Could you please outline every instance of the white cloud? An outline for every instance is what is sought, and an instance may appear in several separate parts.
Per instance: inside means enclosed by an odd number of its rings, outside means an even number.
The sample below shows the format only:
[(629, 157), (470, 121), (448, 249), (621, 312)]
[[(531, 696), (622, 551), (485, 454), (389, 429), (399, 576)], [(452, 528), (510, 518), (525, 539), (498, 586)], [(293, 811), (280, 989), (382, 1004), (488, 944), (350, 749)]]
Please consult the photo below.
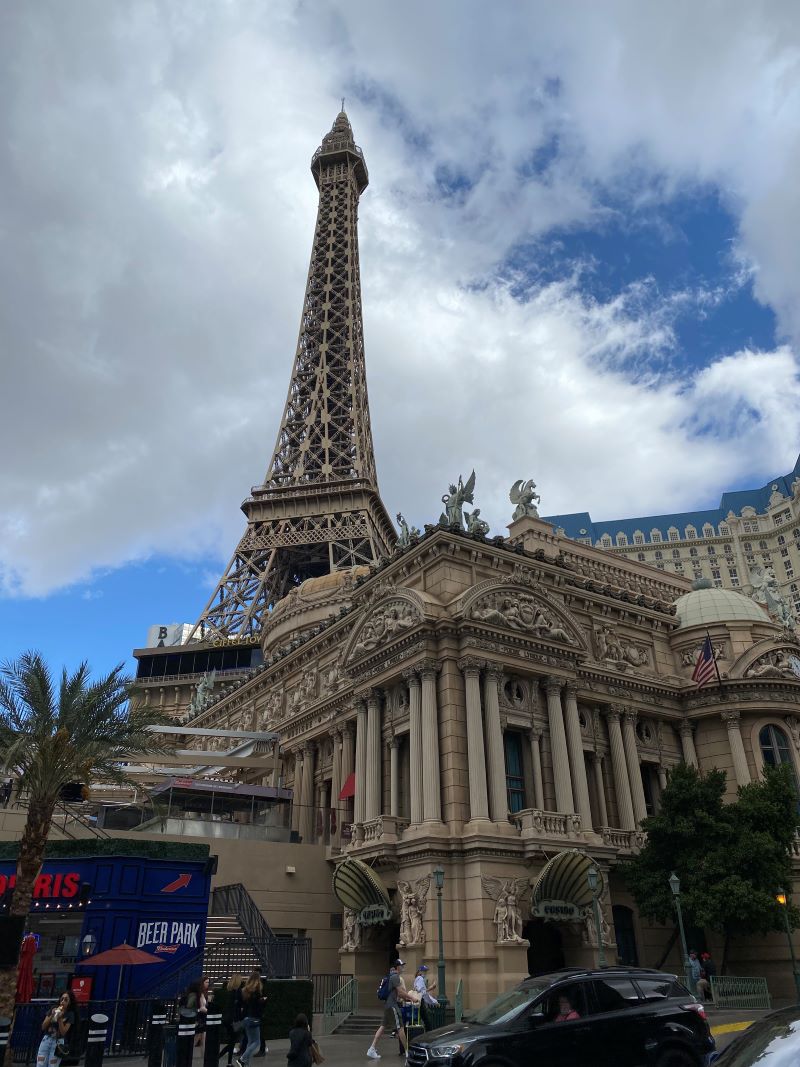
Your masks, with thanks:
[[(298, 322), (317, 195), (307, 164), (345, 91), (357, 138), (365, 149), (372, 180), (361, 211), (362, 270), (373, 425), (384, 499), (419, 524), (437, 518), (442, 489), (459, 470), (478, 469), (478, 502), (497, 530), (507, 521), (506, 486), (519, 476), (536, 476), (547, 512), (591, 508), (598, 518), (715, 503), (720, 491), (749, 472), (777, 473), (793, 464), (800, 437), (797, 367), (800, 202), (796, 195), (800, 79), (797, 14), (792, 3), (634, 5), (526, 5), (459, 2), (310, 6), (285, 0), (265, 6), (143, 2), (28, 5), (16, 0), (0, 12), (0, 301), (4, 354), (1, 366), (0, 589), (34, 596), (150, 553), (227, 557), (243, 527), (236, 505), (266, 470), (284, 398)], [(598, 222), (607, 216), (601, 190), (611, 185), (635, 206), (667, 199), (676, 189), (714, 188), (741, 220), (735, 256), (754, 275), (757, 295), (776, 310), (786, 343), (772, 352), (723, 351), (690, 379), (671, 370), (676, 304), (707, 305), (720, 297), (712, 290), (667, 294), (661, 301), (644, 280), (605, 304), (588, 298), (579, 275), (535, 290), (511, 288), (503, 260), (510, 248), (561, 227)], [(529, 165), (539, 151), (551, 161), (541, 174)], [(446, 174), (454, 191), (448, 199), (436, 183)]]

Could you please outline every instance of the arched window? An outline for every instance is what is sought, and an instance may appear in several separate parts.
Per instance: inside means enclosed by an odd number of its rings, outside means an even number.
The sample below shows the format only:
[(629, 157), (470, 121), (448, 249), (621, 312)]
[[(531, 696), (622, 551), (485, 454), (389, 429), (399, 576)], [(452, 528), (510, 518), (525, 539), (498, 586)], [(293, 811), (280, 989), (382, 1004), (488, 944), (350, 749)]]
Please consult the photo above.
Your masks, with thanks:
[(773, 724), (768, 724), (759, 731), (759, 742), (765, 765), (773, 767), (788, 763), (793, 766), (789, 742), (783, 730)]

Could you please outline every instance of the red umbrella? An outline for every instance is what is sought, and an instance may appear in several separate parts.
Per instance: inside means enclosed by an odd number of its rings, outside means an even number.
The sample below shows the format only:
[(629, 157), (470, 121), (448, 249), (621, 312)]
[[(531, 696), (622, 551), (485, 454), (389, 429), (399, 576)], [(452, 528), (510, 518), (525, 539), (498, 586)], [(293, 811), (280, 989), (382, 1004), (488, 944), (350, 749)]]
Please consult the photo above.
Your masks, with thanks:
[(162, 958), (145, 952), (123, 942), (123, 943), (110, 949), (81, 961), (79, 965), (84, 966), (119, 966), (120, 970), (112, 1028), (112, 1047), (117, 1015), (124, 967), (129, 965), (134, 966), (165, 962)]
[(37, 950), (36, 938), (30, 932), (23, 940), (19, 960), (16, 991), (16, 1003), (27, 1003), (32, 999), (34, 985), (33, 980), (33, 958)]

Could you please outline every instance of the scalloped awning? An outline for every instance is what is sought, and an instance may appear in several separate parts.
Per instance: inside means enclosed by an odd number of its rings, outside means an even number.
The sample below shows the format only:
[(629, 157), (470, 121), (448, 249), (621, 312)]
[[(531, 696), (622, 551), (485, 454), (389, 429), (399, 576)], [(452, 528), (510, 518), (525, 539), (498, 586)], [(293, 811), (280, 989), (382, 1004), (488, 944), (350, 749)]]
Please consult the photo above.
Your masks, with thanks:
[(604, 881), (602, 873), (596, 863), (585, 853), (576, 849), (563, 851), (548, 861), (535, 884), (532, 893), (532, 905), (545, 900), (559, 900), (572, 904), (581, 909), (591, 905), (593, 897), (588, 881), (588, 870), (594, 866), (598, 875), (597, 893), (600, 897), (604, 891)]
[(352, 857), (348, 857), (336, 865), (333, 876), (333, 893), (343, 906), (358, 912), (367, 907), (375, 905), (383, 905), (389, 909), (390, 905), (388, 893), (378, 875), (362, 861)]

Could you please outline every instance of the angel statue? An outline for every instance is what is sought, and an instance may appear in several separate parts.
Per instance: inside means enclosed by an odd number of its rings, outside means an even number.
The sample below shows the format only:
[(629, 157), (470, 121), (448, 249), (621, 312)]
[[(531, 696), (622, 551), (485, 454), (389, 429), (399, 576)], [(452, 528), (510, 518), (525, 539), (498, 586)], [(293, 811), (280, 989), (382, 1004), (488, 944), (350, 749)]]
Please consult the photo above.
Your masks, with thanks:
[(482, 876), (482, 887), (489, 898), (495, 901), (495, 910), (493, 918), (497, 932), (497, 943), (521, 943), (525, 940), (522, 935), (523, 923), (520, 904), (531, 887), (526, 879), (504, 879)]
[(778, 582), (773, 569), (769, 566), (765, 568), (758, 565), (750, 569), (750, 579), (753, 589), (752, 598), (766, 607), (769, 614), (776, 617), (786, 629), (795, 629), (797, 621), (786, 599)]
[(360, 941), (360, 926), (358, 922), (358, 914), (355, 910), (348, 908), (344, 908), (343, 933), (343, 942), (340, 952), (350, 952), (354, 951), (359, 947)]
[(480, 517), (480, 508), (475, 508), (473, 512), (465, 512), (466, 526), (467, 532), (471, 534), (477, 534), (485, 537), (489, 532), (490, 527), (488, 523)]
[(430, 875), (417, 880), (414, 887), (407, 881), (398, 881), (398, 889), (401, 899), (400, 931), (398, 946), (406, 947), (424, 944), (426, 940), (423, 919), (431, 880)]
[(512, 522), (525, 517), (531, 517), (538, 518), (538, 511), (534, 502), (541, 502), (541, 497), (535, 491), (536, 485), (531, 478), (523, 482), (520, 478), (512, 486), (509, 492), (509, 498), (515, 509), (512, 515)]
[(412, 541), (420, 537), (420, 530), (414, 526), (410, 526), (399, 511), (396, 517), (398, 525), (400, 529), (400, 535), (396, 543), (396, 547), (401, 548), (405, 548), (409, 546)]
[(474, 469), (465, 485), (459, 475), (458, 485), (449, 485), (449, 493), (442, 496), (442, 501), (446, 508), (440, 517), (440, 525), (454, 525), (464, 529), (463, 507), (464, 503), (474, 503), (473, 495), (476, 477)]

